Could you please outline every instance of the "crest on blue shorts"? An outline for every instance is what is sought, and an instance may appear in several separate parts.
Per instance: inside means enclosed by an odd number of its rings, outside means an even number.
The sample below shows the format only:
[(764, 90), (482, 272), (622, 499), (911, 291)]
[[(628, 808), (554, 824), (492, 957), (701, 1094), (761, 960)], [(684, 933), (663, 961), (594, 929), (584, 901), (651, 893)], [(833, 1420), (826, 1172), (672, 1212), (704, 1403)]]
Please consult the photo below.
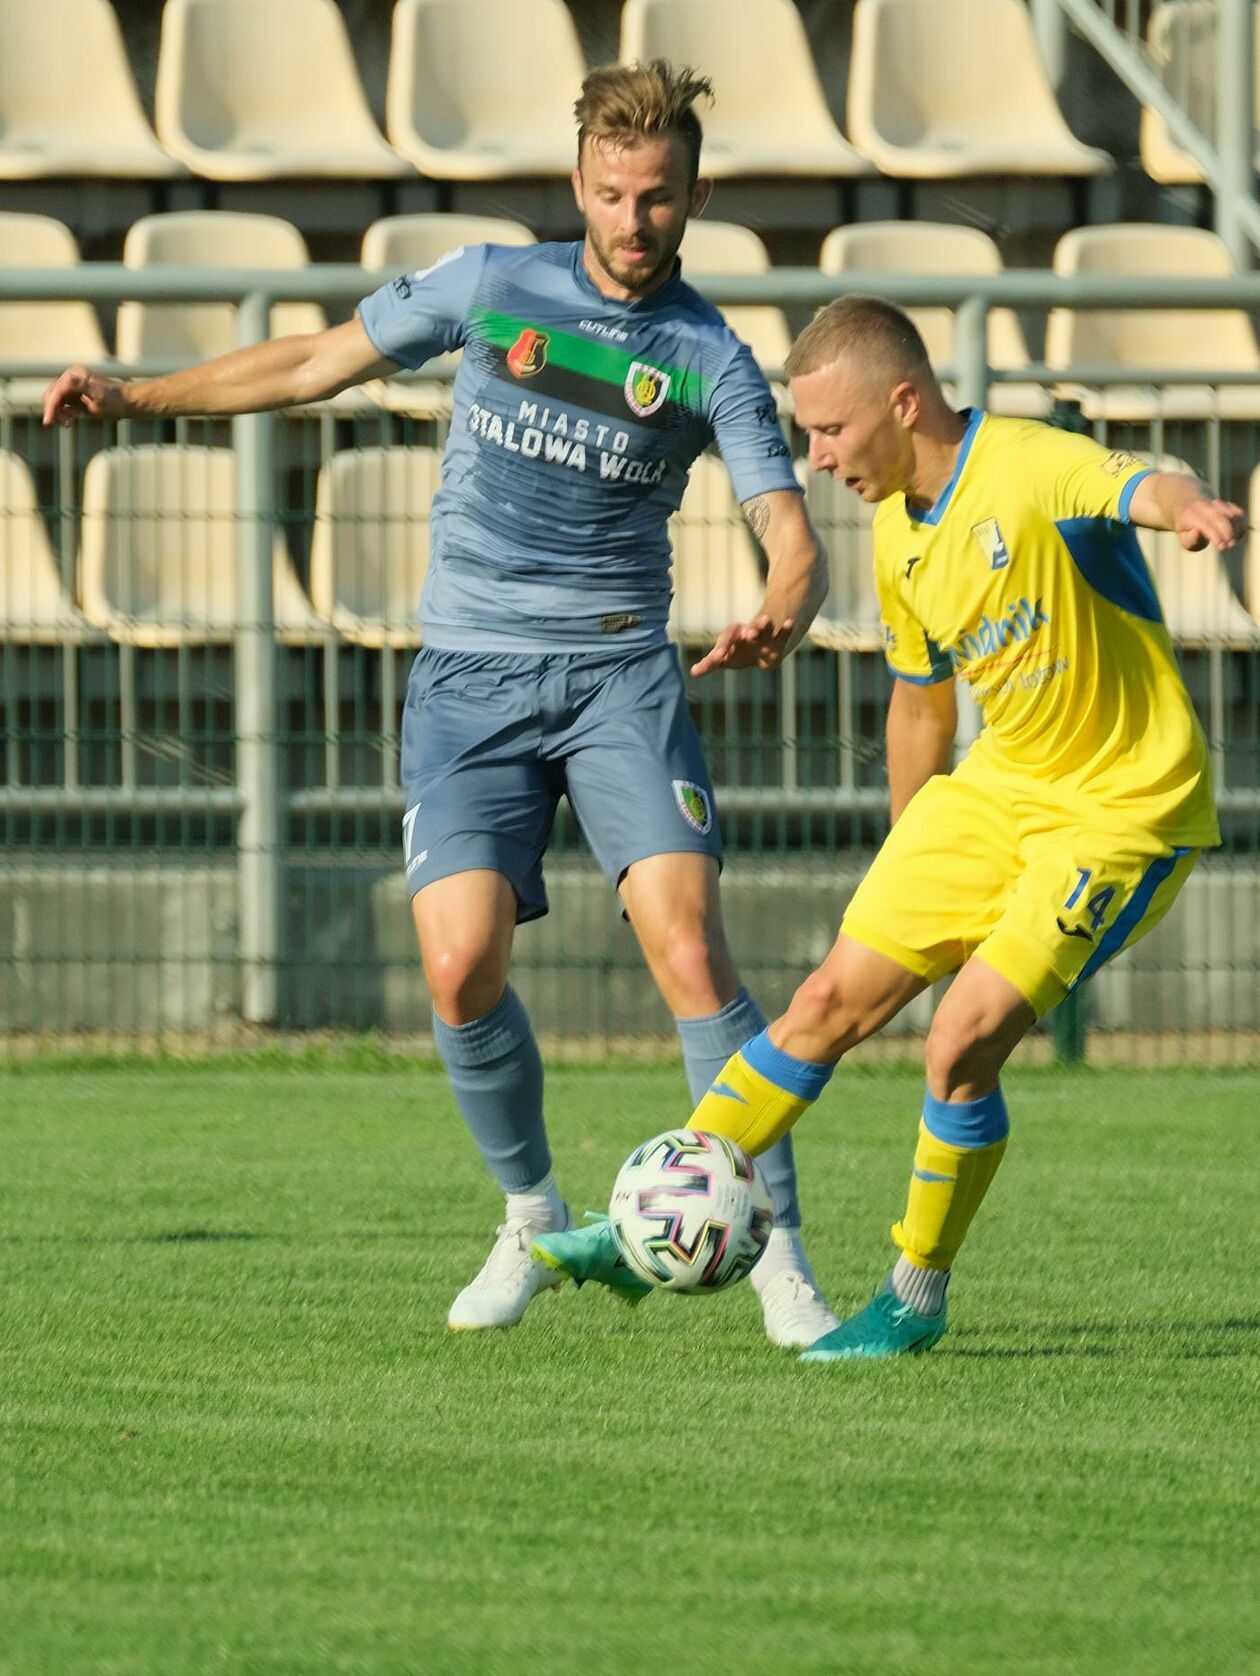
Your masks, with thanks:
[(672, 784), (677, 804), (684, 818), (693, 829), (703, 835), (711, 831), (713, 823), (712, 805), (709, 795), (704, 789), (692, 782), (675, 779)]

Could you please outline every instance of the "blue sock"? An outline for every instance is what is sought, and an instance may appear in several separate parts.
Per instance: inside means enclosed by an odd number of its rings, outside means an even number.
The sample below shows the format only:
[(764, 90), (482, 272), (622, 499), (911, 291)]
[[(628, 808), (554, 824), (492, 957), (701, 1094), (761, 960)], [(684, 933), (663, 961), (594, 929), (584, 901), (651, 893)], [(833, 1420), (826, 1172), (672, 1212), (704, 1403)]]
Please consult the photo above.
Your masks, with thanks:
[[(767, 1021), (761, 1009), (745, 988), (717, 1013), (700, 1018), (676, 1020), (683, 1050), (686, 1073), (694, 1106), (700, 1101), (729, 1059), (747, 1040), (765, 1030)], [(757, 1160), (772, 1197), (775, 1225), (779, 1227), (798, 1228), (802, 1222), (791, 1135), (786, 1135)]]
[(543, 1067), (527, 1012), (515, 991), (509, 986), (490, 1013), (463, 1025), (451, 1026), (433, 1014), (434, 1039), (465, 1121), (487, 1167), (505, 1192), (522, 1192), (543, 1180), (552, 1168), (543, 1115)]

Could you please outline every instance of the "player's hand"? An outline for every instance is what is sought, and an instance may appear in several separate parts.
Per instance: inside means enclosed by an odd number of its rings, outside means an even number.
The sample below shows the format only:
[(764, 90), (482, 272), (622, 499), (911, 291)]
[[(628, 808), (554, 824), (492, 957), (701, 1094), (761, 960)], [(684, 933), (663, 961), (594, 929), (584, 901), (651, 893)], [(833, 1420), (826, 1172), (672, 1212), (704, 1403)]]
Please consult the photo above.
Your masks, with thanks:
[(45, 391), (43, 401), (43, 424), (68, 426), (84, 415), (94, 418), (113, 418), (125, 416), (128, 411), (123, 382), (94, 373), (84, 366), (76, 365), (63, 372)]
[(1221, 550), (1231, 549), (1246, 532), (1246, 517), (1242, 509), (1233, 503), (1206, 498), (1191, 502), (1180, 511), (1177, 518), (1176, 533), (1181, 544), (1187, 551), (1199, 551), (1210, 544)]
[(754, 667), (770, 671), (781, 664), (794, 626), (794, 619), (788, 618), (777, 624), (769, 615), (763, 614), (749, 623), (732, 623), (719, 633), (712, 648), (706, 655), (691, 666), (692, 676), (701, 676), (718, 669), (737, 669)]

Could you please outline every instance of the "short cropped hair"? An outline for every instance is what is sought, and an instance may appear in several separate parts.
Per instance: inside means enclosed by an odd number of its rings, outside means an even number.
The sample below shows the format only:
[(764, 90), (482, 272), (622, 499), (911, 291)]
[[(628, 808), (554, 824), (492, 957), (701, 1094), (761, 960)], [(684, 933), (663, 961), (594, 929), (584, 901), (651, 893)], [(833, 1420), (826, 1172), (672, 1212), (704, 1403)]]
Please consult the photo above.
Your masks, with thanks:
[(712, 82), (688, 66), (675, 68), (669, 61), (658, 58), (647, 63), (611, 64), (595, 68), (586, 77), (574, 108), (578, 127), (578, 155), (580, 164), (583, 144), (588, 138), (620, 147), (633, 145), (645, 139), (677, 135), (686, 146), (692, 182), (697, 178), (703, 130), (693, 105), (700, 98), (713, 99)]
[(878, 297), (855, 294), (836, 299), (820, 308), (792, 345), (784, 366), (788, 378), (808, 374), (835, 363), (844, 355), (854, 351), (896, 380), (934, 378), (925, 346), (916, 326), (900, 308)]

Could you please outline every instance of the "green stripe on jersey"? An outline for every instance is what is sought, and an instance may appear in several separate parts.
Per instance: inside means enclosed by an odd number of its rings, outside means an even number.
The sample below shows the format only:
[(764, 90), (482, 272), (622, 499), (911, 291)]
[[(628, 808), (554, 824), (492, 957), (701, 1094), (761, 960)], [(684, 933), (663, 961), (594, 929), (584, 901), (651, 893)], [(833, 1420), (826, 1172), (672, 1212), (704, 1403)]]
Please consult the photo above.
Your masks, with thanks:
[[(469, 313), (469, 324), (477, 334), (496, 347), (509, 350), (524, 330), (537, 331), (547, 337), (547, 358), (556, 365), (577, 374), (623, 387), (632, 366), (639, 358), (613, 346), (559, 330), (552, 326), (487, 309), (474, 307)], [(645, 363), (670, 378), (669, 401), (701, 413), (713, 382), (695, 371), (666, 363)]]

